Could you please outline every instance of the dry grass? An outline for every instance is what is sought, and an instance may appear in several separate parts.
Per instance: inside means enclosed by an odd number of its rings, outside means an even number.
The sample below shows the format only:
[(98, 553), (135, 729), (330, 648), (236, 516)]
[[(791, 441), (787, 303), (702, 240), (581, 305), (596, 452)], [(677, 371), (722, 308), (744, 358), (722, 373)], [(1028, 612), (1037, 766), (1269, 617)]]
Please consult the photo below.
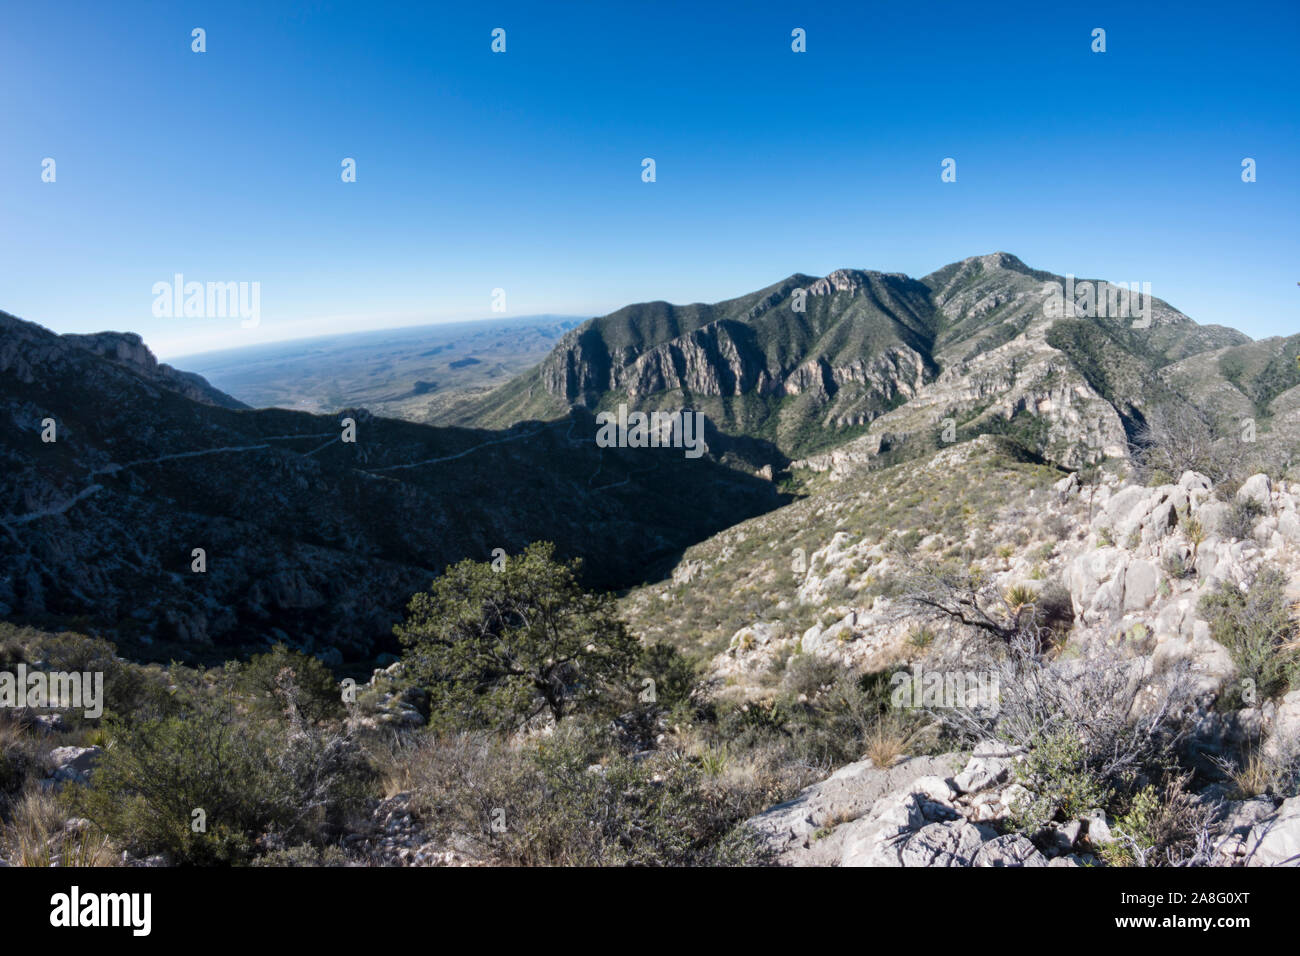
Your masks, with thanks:
[(1284, 654), (1300, 655), (1300, 601), (1295, 601), (1291, 606), (1292, 627), (1290, 637), (1282, 645), (1282, 650)]
[(866, 748), (865, 752), (876, 767), (885, 768), (892, 766), (897, 760), (906, 755), (916, 746), (923, 732), (920, 728), (909, 730), (896, 721), (888, 718), (882, 718), (867, 732), (865, 738)]
[(1241, 766), (1232, 772), (1231, 776), (1235, 789), (1243, 799), (1266, 793), (1277, 776), (1275, 763), (1263, 754), (1257, 751), (1250, 754)]
[(1290, 790), (1288, 785), (1294, 776), (1296, 757), (1266, 753), (1262, 749), (1256, 748), (1245, 754), (1239, 765), (1223, 759), (1215, 761), (1220, 768), (1231, 780), (1239, 800), (1267, 794), (1285, 794)]
[(0, 847), (13, 865), (28, 867), (106, 867), (115, 865), (117, 855), (106, 837), (94, 835), (88, 826), (76, 832), (65, 829), (65, 814), (53, 792), (32, 786), (12, 805), (9, 822), (0, 826)]
[(28, 736), (19, 720), (8, 711), (0, 711), (0, 752), (8, 751), (25, 745)]

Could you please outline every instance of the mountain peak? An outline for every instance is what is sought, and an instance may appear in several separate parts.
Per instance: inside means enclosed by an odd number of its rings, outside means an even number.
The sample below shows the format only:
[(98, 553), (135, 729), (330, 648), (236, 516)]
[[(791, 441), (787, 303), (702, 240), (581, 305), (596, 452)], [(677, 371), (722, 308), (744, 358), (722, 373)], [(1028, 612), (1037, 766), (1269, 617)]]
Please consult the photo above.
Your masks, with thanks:
[(12, 342), (12, 348), (0, 354), (0, 371), (14, 369), (27, 381), (34, 374), (31, 363), (18, 347), (19, 342), (32, 347), (46, 360), (59, 359), (73, 362), (84, 361), (85, 354), (89, 353), (114, 365), (126, 368), (145, 381), (178, 393), (196, 402), (233, 409), (244, 409), (246, 405), (212, 386), (203, 377), (193, 373), (180, 371), (167, 364), (159, 363), (138, 333), (110, 331), (84, 334), (70, 333), (59, 335), (39, 325), (0, 311), (0, 327)]
[(1015, 255), (1002, 251), (996, 251), (992, 253), (971, 257), (961, 261), (960, 265), (977, 264), (987, 270), (1006, 270), (1028, 274), (1034, 271)]
[(837, 269), (824, 277), (813, 281), (808, 287), (808, 293), (815, 296), (831, 294), (835, 292), (855, 292), (869, 285), (871, 278), (869, 273), (856, 269)]

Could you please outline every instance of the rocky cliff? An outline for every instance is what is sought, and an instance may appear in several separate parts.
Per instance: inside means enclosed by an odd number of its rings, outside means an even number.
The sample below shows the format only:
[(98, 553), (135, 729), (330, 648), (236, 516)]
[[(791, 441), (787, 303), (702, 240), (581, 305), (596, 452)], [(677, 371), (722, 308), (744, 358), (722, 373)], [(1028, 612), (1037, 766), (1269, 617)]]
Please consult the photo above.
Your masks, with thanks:
[[(662, 302), (631, 306), (588, 323), (566, 336), (541, 365), (467, 410), (464, 421), (496, 424), (553, 417), (569, 407), (605, 408), (624, 401), (644, 409), (690, 406), (705, 411), (723, 435), (756, 437), (772, 443), (769, 463), (779, 471), (790, 457), (812, 469), (834, 471), (836, 462), (860, 462), (906, 447), (909, 453), (981, 434), (1007, 434), (1043, 458), (1071, 467), (1125, 454), (1151, 406), (1167, 401), (1201, 403), (1213, 383), (1172, 369), (1207, 354), (1222, 357), (1250, 339), (1230, 329), (1200, 325), (1158, 298), (1136, 296), (1102, 281), (1076, 280), (1031, 268), (1005, 252), (964, 259), (916, 281), (903, 275), (844, 269), (820, 278), (797, 274), (758, 292), (716, 304), (677, 306)], [(1095, 300), (1053, 310), (1048, 304), (1052, 287), (1096, 289)]]

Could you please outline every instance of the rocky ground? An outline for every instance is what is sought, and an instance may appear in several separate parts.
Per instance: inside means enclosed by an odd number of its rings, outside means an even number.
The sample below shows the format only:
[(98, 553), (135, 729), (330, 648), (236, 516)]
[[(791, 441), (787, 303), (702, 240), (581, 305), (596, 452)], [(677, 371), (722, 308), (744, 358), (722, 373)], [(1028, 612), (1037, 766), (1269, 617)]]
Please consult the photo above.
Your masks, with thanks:
[[(994, 592), (1021, 586), (1037, 588), (1043, 579), (1055, 576), (1067, 587), (1075, 622), (1057, 667), (1087, 666), (1091, 660), (1122, 655), (1147, 682), (1185, 662), (1199, 710), (1190, 745), (1204, 759), (1252, 745), (1275, 757), (1293, 757), (1300, 749), (1300, 691), (1228, 710), (1213, 705), (1240, 680), (1229, 650), (1214, 640), (1200, 609), (1200, 599), (1222, 581), (1244, 588), (1266, 567), (1284, 573), (1289, 601), (1300, 601), (1300, 484), (1254, 475), (1228, 501), (1215, 494), (1205, 476), (1189, 472), (1173, 484), (1147, 488), (1112, 474), (1095, 487), (1082, 487), (1073, 473), (1056, 483), (1046, 525), (1056, 516), (1079, 529), (1075, 535), (1044, 541), (1036, 534), (987, 564)], [(842, 767), (825, 780), (751, 821), (785, 865), (988, 866), (1068, 866), (1096, 864), (1098, 851), (1112, 839), (1110, 824), (1100, 809), (1029, 835), (999, 833), (999, 827), (1029, 795), (1015, 770), (1024, 753), (990, 738), (967, 756), (914, 757), (883, 768), (865, 760)], [(800, 635), (783, 635), (779, 624), (762, 623), (741, 629), (712, 663), (712, 672), (731, 686), (744, 686), (796, 650), (860, 669), (973, 666), (960, 625), (941, 629), (931, 645), (918, 649), (893, 600), (879, 597), (852, 608), (828, 625), (816, 624)], [(1211, 814), (1205, 862), (1220, 865), (1300, 865), (1300, 800), (1260, 796), (1234, 800), (1229, 786), (1215, 783), (1195, 796)], [(877, 542), (839, 533), (811, 557), (798, 600), (815, 601), (829, 589), (839, 592), (847, 570), (867, 562), (877, 576), (904, 559)], [(1229, 529), (1235, 506), (1254, 515), (1247, 528)], [(946, 542), (937, 534), (920, 549), (941, 548)]]
[[(906, 758), (889, 767), (875, 767), (869, 759), (849, 764), (790, 801), (774, 807), (749, 822), (776, 854), (778, 864), (790, 866), (973, 867), (1070, 867), (1099, 865), (1098, 852), (1116, 840), (1104, 813), (1097, 811), (1065, 823), (1054, 823), (1030, 837), (1019, 833), (1000, 833), (997, 824), (1011, 816), (1025, 789), (1013, 780), (1020, 753), (992, 741), (978, 747), (965, 763), (959, 754)], [(1224, 802), (1215, 809), (1208, 854), (1210, 865), (1300, 866), (1300, 797), (1278, 802), (1265, 796)]]

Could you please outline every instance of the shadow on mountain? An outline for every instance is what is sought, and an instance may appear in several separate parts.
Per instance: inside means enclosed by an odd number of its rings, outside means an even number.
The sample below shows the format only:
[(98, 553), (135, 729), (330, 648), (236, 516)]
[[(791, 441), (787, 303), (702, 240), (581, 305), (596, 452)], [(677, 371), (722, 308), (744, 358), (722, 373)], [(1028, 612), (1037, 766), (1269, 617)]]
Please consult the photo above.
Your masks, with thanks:
[[(772, 483), (704, 458), (687, 459), (682, 448), (597, 448), (594, 418), (584, 410), (560, 421), (520, 423), (504, 431), (436, 427), (376, 417), (359, 408), (327, 416), (278, 409), (240, 410), (192, 400), (164, 381), (30, 324), (5, 316), (5, 346), (0, 352), (0, 400), (14, 426), (0, 431), (0, 491), (7, 506), (0, 518), (0, 617), (96, 632), (115, 640), (129, 657), (213, 662), (280, 642), (339, 659), (363, 659), (393, 647), (391, 632), (411, 594), (458, 559), (491, 560), (498, 548), (511, 555), (535, 540), (552, 540), (561, 556), (583, 558), (585, 579), (595, 587), (624, 588), (642, 582), (672, 554), (724, 528), (784, 503)], [(52, 421), (56, 440), (42, 440)]]

